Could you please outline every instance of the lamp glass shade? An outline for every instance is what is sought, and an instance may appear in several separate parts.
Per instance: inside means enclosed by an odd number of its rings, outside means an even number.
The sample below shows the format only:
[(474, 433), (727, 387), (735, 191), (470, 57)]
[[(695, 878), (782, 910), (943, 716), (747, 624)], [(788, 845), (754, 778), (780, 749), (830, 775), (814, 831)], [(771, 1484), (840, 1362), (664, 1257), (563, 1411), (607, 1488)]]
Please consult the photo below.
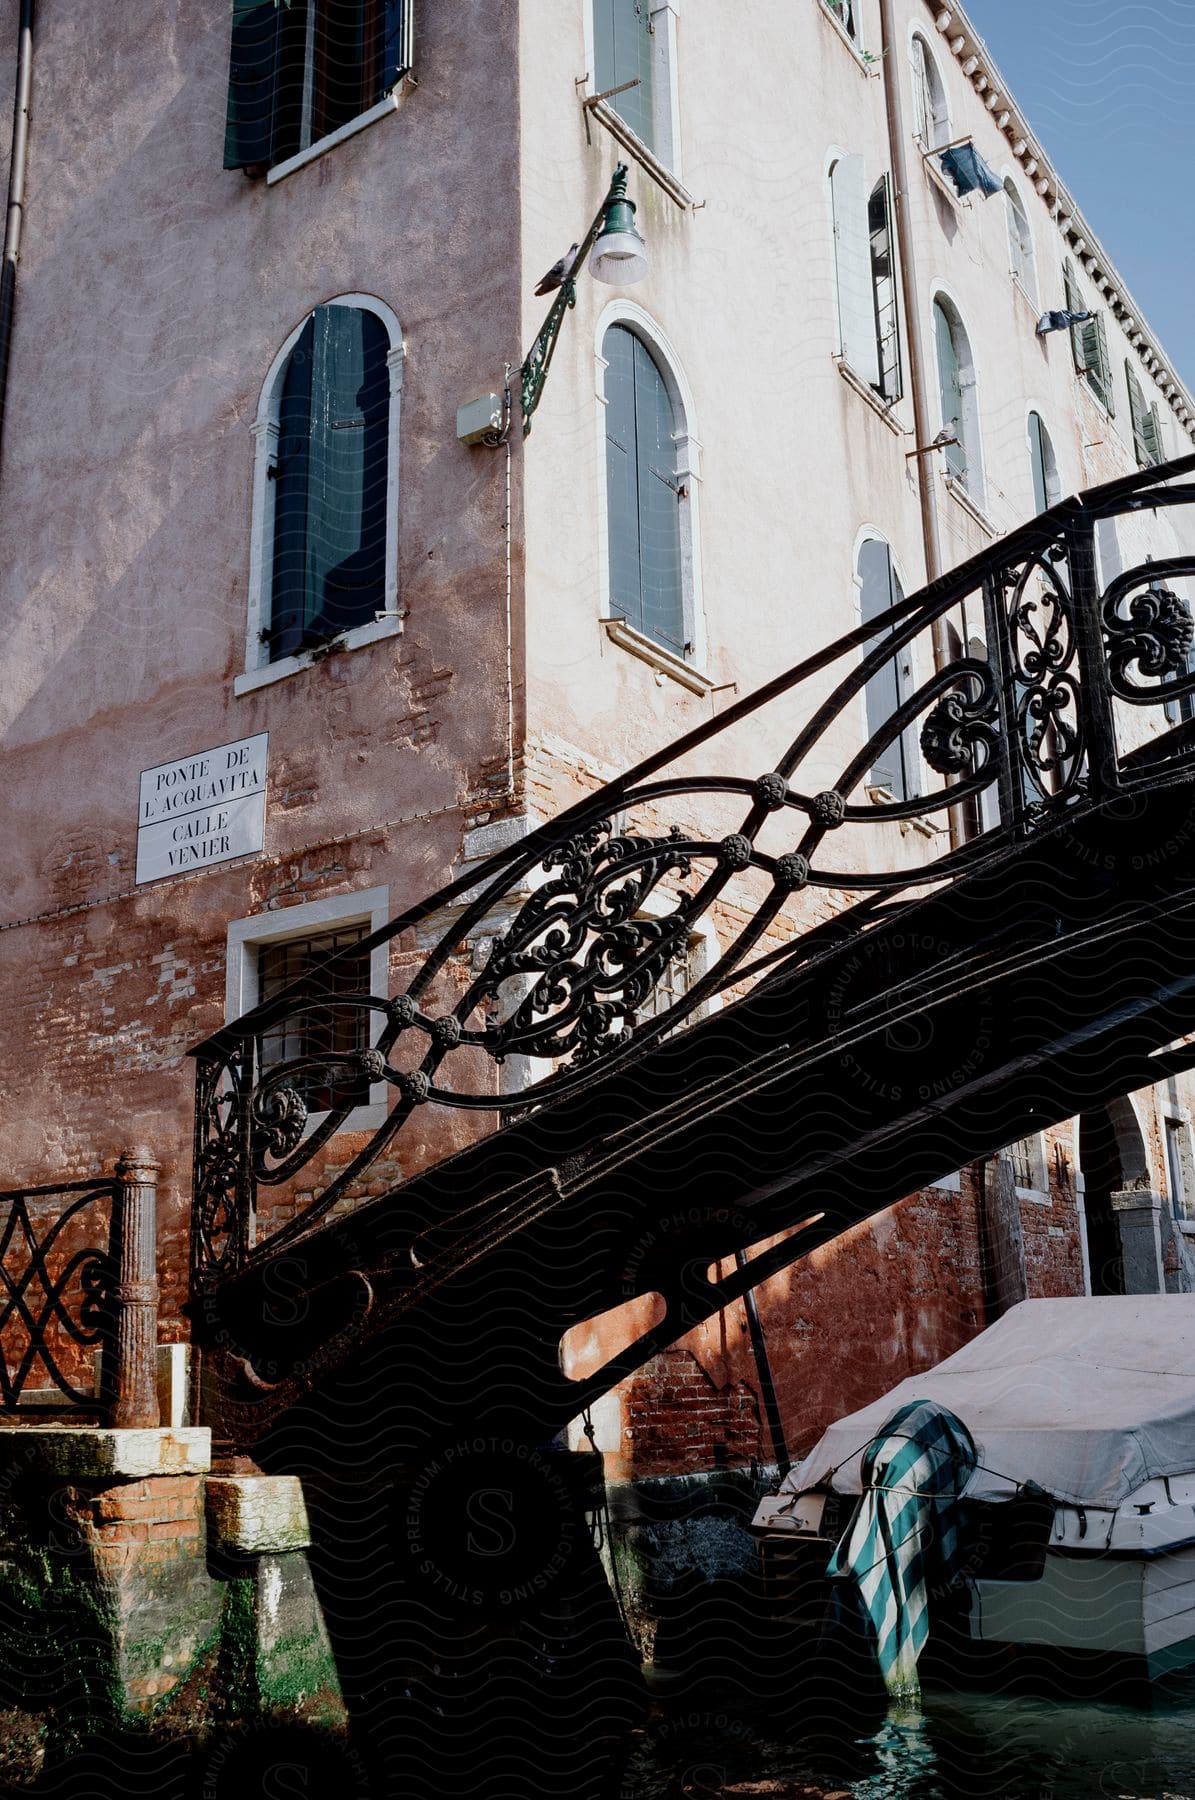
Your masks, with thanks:
[(604, 230), (594, 244), (589, 263), (590, 274), (597, 280), (606, 284), (620, 286), (631, 285), (643, 279), (648, 271), (648, 257), (645, 243), (632, 222), (628, 229)]

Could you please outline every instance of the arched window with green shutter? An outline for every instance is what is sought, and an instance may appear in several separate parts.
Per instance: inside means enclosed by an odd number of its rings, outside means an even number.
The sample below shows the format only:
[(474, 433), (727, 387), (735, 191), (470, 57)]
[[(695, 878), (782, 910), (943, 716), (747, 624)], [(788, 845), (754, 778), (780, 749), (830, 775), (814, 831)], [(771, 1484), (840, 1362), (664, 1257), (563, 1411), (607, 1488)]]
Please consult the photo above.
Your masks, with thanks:
[(953, 433), (956, 441), (945, 444), (944, 455), (946, 472), (964, 488), (977, 505), (983, 504), (983, 480), (974, 364), (968, 335), (954, 305), (940, 294), (934, 299), (933, 310), (942, 428)]
[(389, 412), (389, 335), (380, 317), (357, 306), (330, 305), (318, 307), (303, 327), (286, 363), (280, 400), (274, 476), (274, 535), (269, 636), (270, 661), (308, 649), (372, 620), (385, 605)]
[(609, 610), (643, 634), (681, 657), (692, 650), (685, 614), (682, 556), (682, 489), (677, 477), (678, 415), (665, 374), (644, 341), (625, 324), (613, 324), (605, 334), (601, 350), (606, 363), (605, 406), (609, 587)]

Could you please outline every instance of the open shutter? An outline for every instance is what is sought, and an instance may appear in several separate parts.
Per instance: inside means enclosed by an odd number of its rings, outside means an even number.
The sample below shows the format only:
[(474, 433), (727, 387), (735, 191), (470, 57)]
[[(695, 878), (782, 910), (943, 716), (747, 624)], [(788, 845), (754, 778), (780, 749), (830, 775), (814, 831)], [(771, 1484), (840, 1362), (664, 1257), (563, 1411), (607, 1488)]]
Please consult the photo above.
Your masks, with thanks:
[(868, 204), (868, 225), (879, 374), (878, 389), (889, 402), (899, 399), (903, 391), (896, 278), (895, 241), (892, 227), (893, 213), (891, 178), (886, 173), (873, 190)]
[(1115, 412), (1112, 370), (1107, 344), (1105, 319), (1102, 311), (1097, 311), (1092, 322), (1095, 328), (1095, 358), (1098, 372), (1099, 394), (1107, 411), (1111, 416)]
[(383, 0), (383, 46), (380, 97), (390, 91), (401, 77), (412, 69), (414, 61), (414, 0)]
[(272, 159), (275, 97), (283, 7), (275, 0), (233, 0), (224, 161), (225, 169), (268, 165)]
[(963, 398), (957, 350), (950, 322), (942, 306), (935, 301), (934, 310), (936, 346), (943, 428), (954, 432), (958, 441), (945, 447), (944, 456), (947, 472), (965, 484), (967, 473), (965, 446)]
[(914, 107), (914, 132), (925, 148), (933, 148), (933, 138), (931, 134), (932, 104), (930, 96), (924, 43), (918, 34), (911, 39), (912, 88)]
[(375, 314), (351, 306), (318, 307), (313, 322), (311, 433), (306, 576), (306, 634), (309, 642), (318, 642), (369, 621), (384, 607), (385, 529), (388, 416), (387, 335)]
[(271, 661), (294, 654), (303, 640), (307, 611), (307, 551), (312, 393), (312, 351), (315, 334), (315, 318), (308, 319), (289, 357), (281, 395), (277, 459), (274, 472), (274, 542), (269, 634)]
[(1035, 516), (1047, 510), (1049, 503), (1047, 487), (1046, 458), (1041, 417), (1035, 412), (1029, 414), (1029, 431)]
[(1134, 447), (1139, 468), (1145, 467), (1153, 460), (1146, 442), (1146, 424), (1148, 412), (1140, 384), (1130, 362), (1126, 359), (1125, 372)]
[(868, 227), (868, 200), (862, 156), (845, 156), (833, 166), (831, 181), (835, 258), (841, 354), (852, 370), (864, 380), (878, 388), (880, 377)]
[(1165, 454), (1159, 410), (1155, 401), (1146, 408), (1142, 424), (1142, 433), (1149, 464), (1157, 464), (1165, 461)]
[[(861, 614), (865, 624), (902, 599), (887, 544), (877, 539), (867, 539), (860, 549), (858, 566), (861, 579)], [(867, 683), (864, 691), (868, 737), (872, 737), (893, 717), (910, 682), (909, 647), (879, 669)], [(870, 784), (885, 787), (898, 801), (908, 798), (914, 789), (901, 736), (880, 751), (869, 776)], [(869, 654), (882, 639), (871, 639), (865, 649)]]
[(607, 363), (605, 378), (605, 426), (606, 430), (609, 591), (610, 613), (624, 617), (635, 628), (643, 631), (642, 578), (640, 545), (635, 403), (634, 335), (623, 327), (613, 326), (606, 334), (602, 350)]
[(685, 643), (681, 578), (679, 503), (676, 474), (675, 418), (672, 403), (659, 368), (641, 340), (632, 336), (635, 374), (635, 403), (643, 630), (645, 634), (683, 656)]
[(611, 97), (609, 104), (650, 149), (653, 144), (653, 48), (649, 0), (593, 0), (594, 55), (593, 90), (600, 94), (629, 81), (639, 84)]
[[(1083, 298), (1077, 284), (1070, 260), (1064, 262), (1063, 269), (1065, 308), (1070, 313), (1085, 310)], [(1070, 325), (1070, 335), (1074, 365), (1077, 372), (1083, 372), (1087, 363), (1084, 338), (1086, 324), (1080, 323)]]

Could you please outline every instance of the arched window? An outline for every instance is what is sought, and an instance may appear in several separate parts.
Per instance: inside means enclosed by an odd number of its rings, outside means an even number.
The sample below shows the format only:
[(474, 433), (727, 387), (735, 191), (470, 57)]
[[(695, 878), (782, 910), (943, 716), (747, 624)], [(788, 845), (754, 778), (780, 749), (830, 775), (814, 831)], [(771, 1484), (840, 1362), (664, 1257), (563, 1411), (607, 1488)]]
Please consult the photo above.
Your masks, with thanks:
[(363, 296), (347, 296), (316, 308), (286, 342), (267, 378), (258, 411), (247, 670), (284, 672), (333, 639), (350, 647), (397, 628), (397, 481), (398, 415), (403, 353), (399, 324), (387, 307)]
[(687, 433), (666, 372), (641, 336), (624, 323), (613, 323), (603, 337), (607, 495), (609, 611), (643, 635), (681, 657), (693, 651), (693, 628), (685, 593), (684, 544), (687, 485), (678, 475), (678, 439)]
[(1028, 432), (1033, 488), (1035, 516), (1054, 504), (1061, 498), (1061, 487), (1055, 453), (1049, 434), (1039, 414), (1032, 410), (1028, 416)]
[[(858, 552), (857, 571), (862, 622), (867, 623), (903, 599), (903, 590), (893, 565), (889, 546), (882, 538), (865, 538)], [(906, 645), (866, 683), (864, 694), (868, 739), (876, 735), (890, 720), (900, 704), (912, 694), (914, 687), (911, 646)], [(920, 769), (912, 733), (908, 729), (880, 751), (870, 773), (870, 785), (886, 790), (897, 801), (911, 798), (920, 792)], [(864, 648), (868, 655), (882, 639), (872, 638)]]
[(946, 444), (944, 454), (947, 472), (964, 487), (977, 504), (982, 504), (983, 484), (974, 365), (968, 336), (956, 309), (944, 296), (937, 296), (933, 305), (941, 412), (943, 429), (954, 432), (956, 442)]
[(1011, 272), (1035, 308), (1039, 305), (1034, 248), (1032, 233), (1022, 200), (1011, 178), (1006, 178), (1004, 186)]
[(914, 130), (924, 149), (929, 150), (943, 146), (949, 141), (950, 133), (948, 105), (944, 86), (937, 62), (924, 37), (919, 33), (914, 33), (911, 43)]

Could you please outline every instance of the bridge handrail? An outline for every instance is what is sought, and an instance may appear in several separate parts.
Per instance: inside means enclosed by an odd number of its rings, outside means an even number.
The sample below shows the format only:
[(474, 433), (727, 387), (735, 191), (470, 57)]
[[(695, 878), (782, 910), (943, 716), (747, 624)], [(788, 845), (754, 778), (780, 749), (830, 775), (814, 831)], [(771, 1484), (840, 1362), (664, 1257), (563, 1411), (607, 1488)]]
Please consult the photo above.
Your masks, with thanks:
[[(1096, 525), (1105, 518), (1195, 505), (1194, 454), (1069, 497), (917, 592), (803, 660), (325, 962), (318, 973), (328, 985), (357, 958), (445, 914), (447, 922), (401, 996), (343, 993), (302, 979), (197, 1045), (196, 1187), (192, 1230), (195, 1279), (240, 1265), (252, 1256), (259, 1187), (290, 1183), (348, 1120), (367, 1088), (392, 1101), (386, 1119), (348, 1166), (270, 1239), (273, 1246), (304, 1233), (359, 1181), (416, 1107), (428, 1102), (500, 1115), (565, 1092), (648, 1045), (758, 968), (817, 946), (827, 932), (865, 928), (886, 896), (956, 877), (1069, 808), (1094, 803), (1150, 774), (1120, 750), (1116, 707), (1170, 706), (1195, 693), (1189, 605), (1162, 583), (1195, 576), (1195, 553), (1146, 560), (1099, 585)], [(849, 666), (764, 774), (661, 774), (845, 659)], [(834, 784), (808, 792), (792, 780), (814, 750), (831, 755), (850, 706), (925, 632), (932, 633), (933, 671), (898, 702), (847, 758)], [(714, 902), (746, 875), (771, 887), (712, 966), (662, 1013), (651, 1009), (665, 971)], [(841, 827), (894, 823), (933, 832), (935, 814), (950, 820), (949, 847), (929, 860), (857, 870), (814, 863), (821, 841)], [(284, 1019), (311, 1025), (345, 1011), (359, 1015), (358, 1046), (264, 1061), (264, 1037)], [(922, 760), (942, 781), (931, 792), (852, 799), (882, 756), (916, 733)], [(750, 956), (791, 926), (791, 897), (817, 887), (864, 894), (818, 929)], [(736, 802), (735, 829), (711, 836), (656, 823), (663, 802)], [(515, 1055), (551, 1063), (550, 1073), (505, 1093), (468, 1062), (480, 1054), (485, 1068)], [(773, 814), (802, 819), (800, 837), (777, 850), (764, 847)], [(964, 602), (978, 591), (983, 602), (983, 655), (973, 654)], [(463, 972), (467, 947), (490, 935), (486, 966)], [(957, 608), (962, 654), (942, 655)], [(316, 1087), (333, 1103), (312, 1121), (307, 1103)], [(637, 832), (614, 821), (640, 809), (650, 828)], [(455, 969), (459, 992), (437, 1001), (435, 991)]]

